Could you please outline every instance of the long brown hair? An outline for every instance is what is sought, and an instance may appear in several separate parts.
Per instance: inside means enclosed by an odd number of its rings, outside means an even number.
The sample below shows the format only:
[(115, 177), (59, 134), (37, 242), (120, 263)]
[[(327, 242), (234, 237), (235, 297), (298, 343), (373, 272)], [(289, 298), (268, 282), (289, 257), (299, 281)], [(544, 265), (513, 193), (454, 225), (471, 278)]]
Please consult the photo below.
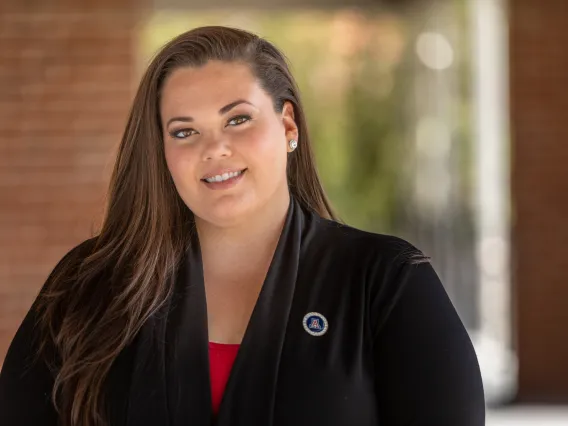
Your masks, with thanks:
[(97, 426), (106, 424), (103, 385), (113, 362), (120, 352), (131, 342), (147, 319), (161, 307), (172, 292), (172, 278), (187, 245), (193, 222), (192, 214), (177, 194), (165, 162), (159, 107), (160, 92), (165, 79), (175, 68), (187, 66), (199, 67), (210, 60), (246, 63), (273, 101), (274, 109), (279, 113), (286, 101), (292, 102), (299, 131), (298, 147), (289, 158), (287, 174), (291, 193), (304, 207), (328, 218), (335, 218), (316, 171), (305, 117), (298, 90), (283, 54), (269, 42), (246, 31), (224, 27), (212, 26), (198, 28), (182, 34), (165, 45), (154, 58), (143, 76), (134, 100), (120, 145), (110, 184), (107, 209), (100, 234), (80, 251), (65, 257), (48, 280), (38, 300), (39, 324), (43, 329), (41, 349), (52, 348), (54, 355), (49, 364), (54, 368), (55, 382), (52, 397), (63, 426)]

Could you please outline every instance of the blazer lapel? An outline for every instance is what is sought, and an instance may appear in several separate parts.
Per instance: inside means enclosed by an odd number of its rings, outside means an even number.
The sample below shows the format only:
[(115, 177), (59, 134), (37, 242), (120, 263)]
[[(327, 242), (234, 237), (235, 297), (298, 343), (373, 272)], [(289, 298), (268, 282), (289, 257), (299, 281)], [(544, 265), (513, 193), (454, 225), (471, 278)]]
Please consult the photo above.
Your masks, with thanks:
[(207, 317), (206, 301), (201, 254), (196, 232), (193, 233), (191, 245), (184, 263), (180, 267), (175, 291), (170, 311), (166, 335), (167, 347), (167, 372), (168, 404), (171, 414), (172, 426), (210, 426), (212, 418), (212, 406), (210, 386)]
[[(164, 358), (164, 338), (167, 310), (167, 305), (145, 323), (134, 342), (133, 349), (133, 363), (127, 407), (127, 426), (142, 426), (165, 425), (169, 424), (168, 412), (166, 401)], [(126, 367), (123, 361), (121, 369)]]

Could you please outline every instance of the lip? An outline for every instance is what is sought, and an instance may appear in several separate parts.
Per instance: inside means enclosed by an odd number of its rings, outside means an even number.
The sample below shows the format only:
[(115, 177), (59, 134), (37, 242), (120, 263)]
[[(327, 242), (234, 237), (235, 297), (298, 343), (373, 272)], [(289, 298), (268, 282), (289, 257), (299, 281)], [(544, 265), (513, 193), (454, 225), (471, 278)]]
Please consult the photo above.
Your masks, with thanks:
[(247, 169), (245, 168), (225, 168), (227, 169), (222, 169), (216, 170), (213, 172), (205, 174), (201, 179), (203, 181), (206, 179), (219, 175), (221, 175), (225, 173), (239, 172), (244, 171)]
[(243, 169), (243, 172), (237, 176), (221, 182), (207, 182), (206, 180), (202, 180), (202, 182), (208, 189), (213, 190), (228, 190), (238, 185), (245, 176), (248, 169)]

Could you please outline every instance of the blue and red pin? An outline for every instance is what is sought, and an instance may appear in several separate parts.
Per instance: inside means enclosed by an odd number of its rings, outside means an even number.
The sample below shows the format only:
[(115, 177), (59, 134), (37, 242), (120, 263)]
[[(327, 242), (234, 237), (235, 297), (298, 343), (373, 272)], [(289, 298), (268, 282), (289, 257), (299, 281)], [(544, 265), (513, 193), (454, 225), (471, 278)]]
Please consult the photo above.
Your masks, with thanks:
[(306, 332), (313, 336), (320, 336), (324, 335), (327, 331), (328, 327), (328, 322), (326, 318), (322, 314), (315, 312), (310, 312), (304, 316), (303, 321), (303, 326)]

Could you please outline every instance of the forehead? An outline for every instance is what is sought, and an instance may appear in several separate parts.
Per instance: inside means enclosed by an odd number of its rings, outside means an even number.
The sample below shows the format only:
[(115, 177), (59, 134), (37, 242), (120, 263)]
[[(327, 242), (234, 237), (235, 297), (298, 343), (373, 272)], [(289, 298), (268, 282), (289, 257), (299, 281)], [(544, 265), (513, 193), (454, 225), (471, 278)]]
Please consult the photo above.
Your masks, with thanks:
[(268, 97), (262, 89), (253, 75), (248, 65), (239, 63), (231, 63), (216, 61), (211, 61), (201, 67), (186, 67), (178, 68), (170, 74), (164, 83), (160, 104), (160, 108), (163, 116), (185, 112), (190, 115), (197, 117), (200, 112), (211, 110), (217, 111), (223, 106), (238, 99), (248, 100), (258, 106), (262, 105)]

